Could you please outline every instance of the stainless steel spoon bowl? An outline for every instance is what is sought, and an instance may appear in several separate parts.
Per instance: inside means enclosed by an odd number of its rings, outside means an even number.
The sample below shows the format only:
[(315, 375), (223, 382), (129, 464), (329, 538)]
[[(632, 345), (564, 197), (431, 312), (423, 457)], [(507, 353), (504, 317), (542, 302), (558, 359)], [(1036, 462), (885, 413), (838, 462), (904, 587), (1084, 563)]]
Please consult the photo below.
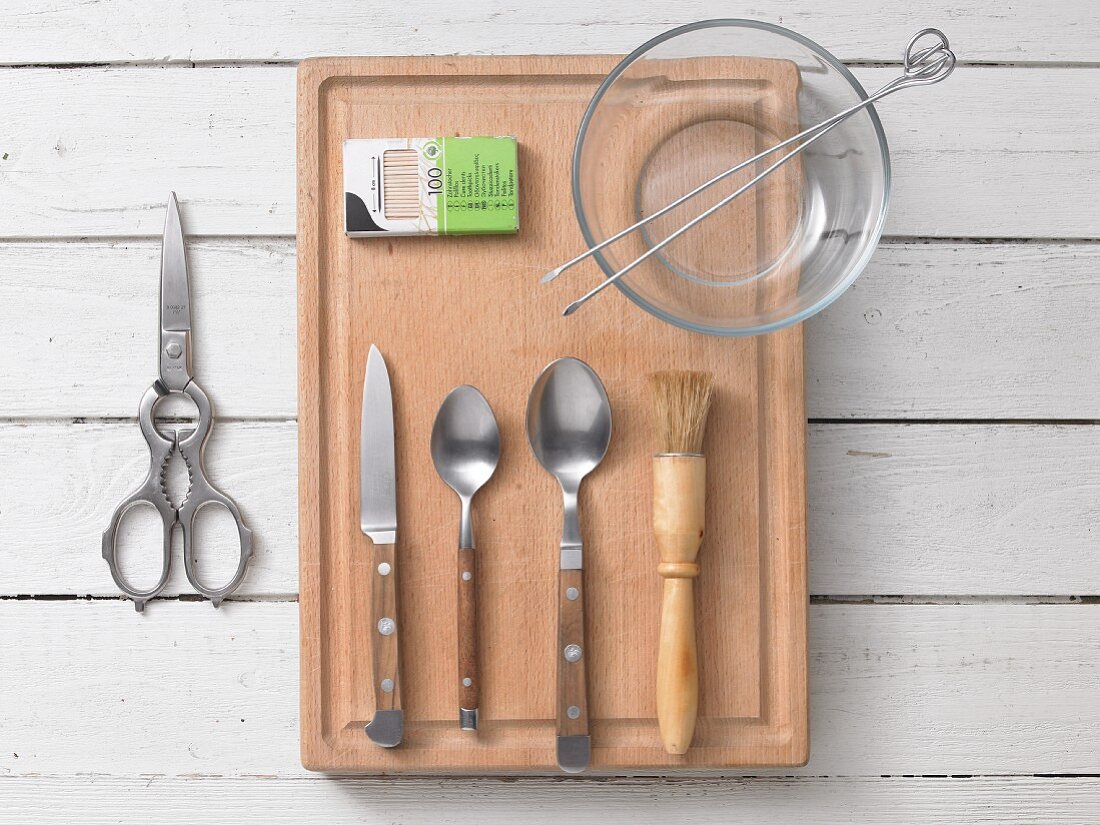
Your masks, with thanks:
[(558, 617), (557, 761), (561, 769), (571, 773), (586, 770), (590, 755), (589, 723), (587, 705), (584, 620), (583, 545), (579, 523), (577, 502), (581, 481), (600, 464), (608, 449), (612, 429), (610, 404), (602, 382), (588, 365), (574, 358), (562, 358), (544, 368), (531, 390), (527, 410), (527, 434), (532, 451), (542, 466), (559, 481), (563, 494), (563, 529), (560, 547)]
[(431, 438), (431, 453), (437, 472), (444, 481), (459, 496), (461, 503), (460, 548), (467, 549), (474, 547), (471, 513), (471, 502), (474, 495), (492, 476), (499, 461), (501, 448), (499, 429), (491, 408), (481, 392), (472, 386), (464, 385), (456, 388), (447, 395), (436, 416)]
[[(527, 430), (530, 446), (539, 463), (559, 481), (567, 498), (566, 533), (576, 529), (576, 496), (581, 480), (601, 462), (609, 446), (611, 434), (611, 410), (604, 386), (592, 368), (576, 358), (561, 358), (548, 365), (539, 376), (530, 393), (527, 410)], [(572, 525), (567, 507), (572, 494)]]

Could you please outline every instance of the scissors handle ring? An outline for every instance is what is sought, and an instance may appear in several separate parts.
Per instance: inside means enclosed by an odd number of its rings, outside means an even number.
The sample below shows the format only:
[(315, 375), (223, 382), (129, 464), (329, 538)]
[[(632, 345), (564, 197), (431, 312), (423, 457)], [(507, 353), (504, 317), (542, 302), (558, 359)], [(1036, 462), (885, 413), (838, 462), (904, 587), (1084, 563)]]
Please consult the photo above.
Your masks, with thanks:
[[(216, 607), (240, 585), (252, 555), (252, 531), (246, 526), (235, 502), (212, 484), (206, 474), (204, 459), (205, 447), (212, 429), (213, 415), (211, 402), (200, 386), (193, 380), (182, 390), (195, 404), (198, 410), (198, 424), (194, 430), (179, 434), (178, 447), (190, 473), (191, 486), (187, 497), (178, 510), (178, 522), (182, 527), (185, 574), (196, 591), (209, 599)], [(206, 506), (221, 506), (228, 510), (235, 523), (238, 534), (240, 553), (237, 569), (230, 581), (222, 587), (212, 588), (205, 585), (197, 577), (193, 548), (194, 525), (199, 512)]]
[[(163, 473), (175, 445), (175, 440), (162, 434), (156, 429), (153, 417), (153, 408), (164, 393), (156, 384), (145, 392), (139, 405), (139, 423), (150, 452), (150, 465), (145, 481), (115, 508), (108, 527), (102, 535), (102, 554), (109, 566), (112, 577), (119, 589), (133, 600), (136, 610), (142, 612), (147, 601), (157, 596), (168, 582), (171, 564), (171, 538), (178, 514), (166, 495), (163, 483)], [(130, 584), (119, 568), (117, 557), (117, 532), (123, 518), (133, 507), (151, 505), (161, 518), (163, 526), (163, 557), (161, 574), (156, 584), (148, 589), (141, 589)]]
[[(141, 398), (138, 415), (139, 425), (150, 451), (150, 467), (143, 483), (117, 506), (102, 537), (102, 553), (118, 588), (133, 601), (137, 611), (142, 612), (146, 603), (160, 594), (169, 580), (171, 567), (172, 535), (177, 523), (182, 528), (185, 572), (190, 584), (217, 607), (242, 581), (252, 554), (252, 531), (245, 525), (236, 503), (215, 487), (205, 475), (204, 450), (212, 428), (213, 414), (208, 395), (192, 380), (181, 390), (169, 390), (157, 381)], [(119, 567), (117, 555), (117, 533), (123, 518), (133, 507), (149, 504), (156, 509), (163, 523), (163, 560), (159, 581), (149, 589), (136, 588), (125, 577)], [(194, 524), (198, 513), (206, 506), (222, 505), (229, 511), (236, 524), (240, 546), (240, 557), (236, 571), (229, 583), (217, 588), (207, 587), (198, 579), (193, 549)], [(176, 433), (172, 438), (163, 434), (155, 426), (154, 409), (158, 400), (174, 392), (188, 396), (195, 403), (199, 418), (194, 429)], [(164, 474), (174, 449), (179, 449), (188, 469), (191, 483), (186, 498), (178, 509), (171, 504), (164, 483)]]

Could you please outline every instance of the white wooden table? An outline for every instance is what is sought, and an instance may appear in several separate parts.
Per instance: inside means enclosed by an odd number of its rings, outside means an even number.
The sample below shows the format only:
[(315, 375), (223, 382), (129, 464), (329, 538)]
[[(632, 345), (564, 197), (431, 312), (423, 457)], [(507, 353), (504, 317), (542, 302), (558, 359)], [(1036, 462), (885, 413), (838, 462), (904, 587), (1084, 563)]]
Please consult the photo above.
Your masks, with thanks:
[[(370, 823), (909, 822), (1039, 821), (1093, 823), (1100, 820), (1100, 308), (1100, 7), (1092, 0), (926, 0), (875, 11), (863, 0), (757, 0), (747, 8), (711, 0), (562, 0), (551, 7), (514, 0), (392, 2), (276, 0), (7, 0), (0, 9), (0, 752), (0, 823), (185, 821)], [(623, 52), (676, 23), (733, 13), (786, 24), (834, 49), (869, 87), (895, 74), (901, 46), (915, 29), (935, 24), (947, 31), (963, 63), (948, 84), (895, 97), (882, 107), (896, 173), (888, 236), (857, 286), (808, 326), (812, 757), (807, 768), (764, 777), (679, 780), (336, 780), (307, 774), (298, 763), (297, 713), (294, 63), (315, 54)], [(154, 370), (159, 235), (167, 191), (179, 191), (191, 250), (199, 373), (221, 415), (209, 456), (213, 476), (236, 497), (257, 534), (257, 558), (237, 600), (216, 611), (189, 598), (181, 575), (141, 618), (118, 597), (98, 547), (111, 508), (144, 473), (145, 456), (133, 415)]]

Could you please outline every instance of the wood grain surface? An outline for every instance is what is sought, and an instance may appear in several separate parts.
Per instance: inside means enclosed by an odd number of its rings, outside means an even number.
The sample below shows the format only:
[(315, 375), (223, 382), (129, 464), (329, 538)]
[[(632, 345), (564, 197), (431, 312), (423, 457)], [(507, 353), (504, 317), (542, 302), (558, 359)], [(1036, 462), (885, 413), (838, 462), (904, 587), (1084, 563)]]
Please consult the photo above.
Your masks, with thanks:
[[(844, 297), (806, 323), (807, 411), (812, 419), (935, 421), (950, 420), (1100, 420), (1100, 360), (1092, 358), (1091, 318), (1100, 312), (1094, 274), (1100, 265), (1100, 243), (895, 242), (880, 245), (869, 267)], [(19, 419), (135, 418), (137, 402), (155, 370), (156, 315), (146, 310), (157, 302), (159, 241), (0, 242), (0, 324), (5, 330), (6, 378), (21, 390), (4, 398), (5, 415)], [(212, 399), (217, 417), (291, 421), (297, 416), (295, 246), (292, 239), (189, 239), (196, 371)], [(544, 269), (531, 266), (531, 287)], [(33, 325), (26, 319), (28, 305), (36, 308)], [(614, 292), (601, 300), (626, 301)], [(184, 198), (184, 224), (192, 212)]]
[[(473, 0), (458, 6), (439, 0), (421, 2), (414, 17), (402, 4), (379, 3), (366, 7), (355, 0), (330, 0), (322, 6), (300, 0), (265, 0), (262, 27), (250, 2), (226, 2), (213, 15), (201, 0), (145, 0), (138, 15), (128, 0), (105, 0), (92, 6), (60, 0), (9, 0), (0, 14), (0, 26), (19, 35), (0, 41), (0, 64), (159, 63), (293, 62), (316, 55), (626, 53), (652, 36), (689, 21), (729, 16), (732, 9), (720, 0), (686, 0), (671, 8), (650, 0), (605, 0), (596, 16), (583, 0), (563, 0), (550, 11), (535, 4), (516, 4), (501, 0)], [(1047, 61), (1096, 63), (1100, 58), (1100, 16), (1088, 4), (1042, 0), (1011, 8), (1011, 13), (994, 12), (980, 3), (959, 4), (950, 0), (925, 0), (918, 20), (909, 6), (888, 4), (877, 9), (871, 26), (866, 5), (858, 0), (835, 0), (806, 4), (777, 0), (758, 0), (743, 14), (789, 27), (821, 42), (845, 61), (898, 62), (905, 41), (922, 25), (942, 25), (965, 60), (984, 62)]]
[[(568, 258), (568, 165), (573, 126), (614, 58), (313, 60), (300, 68), (299, 354), (303, 761), (313, 769), (381, 772), (554, 770), (554, 731), (592, 731), (593, 769), (698, 768), (801, 763), (806, 757), (804, 414), (801, 328), (758, 339), (720, 339), (683, 332), (608, 300), (592, 304), (580, 325), (559, 317), (570, 283), (533, 291), (526, 277), (532, 260)], [(700, 642), (704, 649), (698, 745), (685, 756), (668, 756), (660, 742), (653, 708), (660, 584), (651, 532), (648, 372), (677, 367), (711, 369), (720, 388), (712, 414), (739, 433), (715, 443), (709, 518), (713, 537), (699, 600)], [(345, 239), (340, 149), (345, 138), (373, 134), (442, 134), (514, 133), (520, 142), (521, 234), (515, 237)], [(370, 626), (356, 619), (358, 534), (355, 518), (361, 361), (370, 344), (378, 344), (392, 369), (397, 440), (402, 657), (406, 739), (401, 748), (379, 751), (358, 730), (373, 711), (358, 682), (370, 653)], [(560, 530), (560, 495), (524, 447), (522, 425), (528, 390), (544, 364), (564, 354), (582, 358), (602, 376), (612, 401), (615, 434), (609, 455), (581, 490), (588, 639), (581, 667), (564, 667), (559, 686), (583, 711), (576, 721), (555, 711), (554, 684), (562, 656), (555, 643), (554, 541)], [(483, 653), (479, 737), (458, 736), (451, 689), (456, 644), (438, 630), (455, 624), (454, 590), (439, 572), (438, 536), (453, 524), (453, 506), (428, 460), (428, 434), (440, 399), (459, 382), (483, 390), (501, 424), (504, 460), (479, 498)], [(790, 130), (775, 113), (791, 111), (796, 76), (791, 63), (722, 61), (752, 94), (729, 99), (726, 116), (759, 116), (772, 134)], [(769, 196), (782, 207), (740, 217), (748, 231), (726, 233), (729, 252), (750, 258), (784, 246), (794, 214), (788, 165)], [(740, 301), (781, 301), (792, 270), (779, 265), (776, 276), (737, 294)], [(671, 135), (682, 114), (671, 105), (651, 128)], [(693, 80), (707, 65), (672, 68)], [(643, 147), (637, 142), (622, 147), (641, 161)], [(562, 631), (582, 630), (579, 614)], [(479, 334), (456, 337), (455, 330), (477, 328)]]
[[(1054, 825), (1093, 825), (1100, 816), (1100, 777), (808, 777), (672, 779), (603, 779), (591, 782), (526, 779), (492, 780), (342, 778), (338, 779), (271, 778), (250, 780), (216, 777), (80, 776), (69, 777), (28, 776), (10, 784), (0, 823), (23, 825), (29, 820), (67, 825), (77, 819), (89, 825), (116, 825), (120, 804), (137, 819), (187, 822), (199, 815), (230, 818), (241, 825), (296, 825), (324, 810), (328, 825), (360, 825), (364, 822), (434, 825), (448, 819), (488, 825), (545, 822), (549, 813), (579, 825), (598, 825), (673, 820), (690, 825), (755, 825), (762, 821), (802, 821), (872, 825), (948, 825), (1020, 822)], [(42, 797), (52, 800), (48, 808), (41, 805)]]
[[(1100, 464), (1100, 447), (1089, 425), (814, 423), (808, 430), (808, 536), (811, 558), (810, 593), (819, 597), (900, 594), (926, 601), (1027, 596), (1086, 596), (1100, 594), (1100, 563), (1091, 534), (1096, 465)], [(0, 598), (31, 598), (38, 593), (111, 599), (117, 593), (101, 556), (86, 550), (97, 543), (113, 506), (145, 471), (144, 443), (134, 422), (0, 424), (0, 450), (8, 472), (0, 475), (0, 547), (50, 547), (50, 552), (0, 553)], [(258, 536), (255, 559), (237, 597), (249, 600), (295, 600), (298, 590), (297, 477), (293, 471), (298, 431), (294, 423), (221, 422), (213, 434), (207, 462), (211, 475), (232, 492)], [(159, 554), (141, 553), (141, 531), (123, 538), (125, 569), (147, 578), (159, 571)], [(203, 563), (211, 565), (211, 578), (231, 573), (235, 552), (230, 541), (212, 541)], [(164, 593), (170, 598), (191, 592), (180, 570), (176, 568)], [(440, 547), (451, 540), (450, 532), (440, 533)], [(57, 468), (46, 476), (39, 468)]]
[[(11, 0), (0, 9), (0, 81), (8, 117), (0, 146), (0, 388), (0, 631), (1, 823), (224, 820), (251, 822), (534, 824), (553, 818), (604, 825), (646, 822), (1093, 823), (1100, 819), (1095, 690), (1095, 595), (1100, 575), (1094, 523), (1100, 387), (1095, 328), (1100, 222), (1094, 190), (1096, 97), (1100, 88), (1100, 5), (1082, 0), (1048, 0), (998, 7), (975, 0), (869, 7), (854, 0), (765, 0), (735, 11), (719, 1), (525, 4), (499, 0), (422, 4), (228, 0), (215, 6), (201, 0)], [(799, 776), (683, 779), (338, 779), (307, 776), (297, 764), (297, 555), (293, 63), (315, 54), (624, 52), (674, 24), (733, 13), (790, 26), (835, 50), (869, 88), (896, 74), (899, 43), (924, 24), (947, 30), (964, 64), (948, 84), (891, 98), (881, 109), (896, 172), (889, 235), (852, 291), (807, 325), (808, 470), (814, 754)], [(208, 456), (211, 472), (240, 503), (257, 534), (257, 554), (237, 600), (217, 611), (189, 601), (187, 584), (175, 580), (140, 621), (119, 601), (97, 547), (110, 508), (144, 471), (135, 404), (155, 368), (157, 266), (166, 189), (180, 193), (192, 272), (197, 371), (220, 416)], [(133, 542), (129, 563), (147, 561)]]
[[(3, 689), (34, 702), (0, 704), (6, 748), (0, 752), (0, 794), (27, 778), (78, 775), (94, 766), (97, 776), (143, 777), (155, 787), (160, 778), (235, 778), (241, 786), (277, 777), (301, 780), (310, 776), (298, 762), (298, 609), (293, 602), (227, 602), (217, 611), (200, 601), (150, 604), (142, 621), (132, 621), (133, 607), (121, 601), (67, 601), (46, 609), (33, 601), (0, 601), (0, 653), (8, 667)], [(1094, 695), (1100, 667), (1094, 652), (1100, 617), (1092, 605), (981, 604), (965, 605), (819, 604), (809, 610), (813, 757), (805, 768), (739, 770), (738, 774), (797, 776), (1088, 774), (1100, 770), (1100, 720)], [(596, 792), (584, 781), (570, 780), (579, 795)], [(188, 724), (165, 724), (166, 709)], [(64, 664), (65, 678), (55, 678), (58, 662)], [(545, 699), (550, 720), (552, 683)], [(159, 673), (172, 674), (173, 680), (150, 678)], [(454, 779), (455, 788), (478, 786)], [(455, 738), (469, 736), (453, 725)], [(453, 695), (444, 691), (448, 712)]]
[[(162, 231), (165, 191), (179, 189), (185, 231), (210, 236), (293, 236), (295, 229), (294, 68), (250, 66), (205, 70), (199, 83), (192, 68), (140, 67), (0, 70), (0, 90), (9, 116), (0, 181), (0, 239), (158, 236)], [(1094, 238), (1100, 225), (1100, 206), (1085, 183), (1100, 174), (1100, 147), (1079, 137), (1100, 131), (1100, 67), (1004, 68), (963, 65), (946, 83), (893, 95), (879, 106), (891, 153), (893, 185), (886, 230), (887, 236), (959, 238)], [(898, 76), (898, 66), (855, 66), (852, 73), (870, 90)], [(531, 269), (534, 275), (560, 262), (550, 259)], [(575, 224), (568, 233), (582, 243)]]

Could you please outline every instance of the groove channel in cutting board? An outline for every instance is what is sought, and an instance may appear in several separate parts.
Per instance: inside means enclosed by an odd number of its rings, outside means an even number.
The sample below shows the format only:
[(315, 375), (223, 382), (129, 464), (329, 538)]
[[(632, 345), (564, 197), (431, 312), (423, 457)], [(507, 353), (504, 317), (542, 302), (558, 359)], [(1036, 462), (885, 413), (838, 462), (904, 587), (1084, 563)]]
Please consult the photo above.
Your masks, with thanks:
[[(301, 722), (303, 764), (317, 770), (386, 773), (553, 772), (557, 545), (560, 535), (560, 492), (530, 454), (523, 431), (526, 396), (541, 367), (565, 354), (585, 359), (601, 375), (613, 406), (614, 433), (607, 459), (585, 483), (581, 499), (588, 595), (588, 665), (594, 773), (800, 764), (808, 754), (802, 329), (751, 339), (718, 339), (677, 330), (644, 314), (613, 290), (572, 319), (561, 319), (561, 308), (598, 274), (581, 266), (550, 286), (538, 286), (539, 275), (582, 248), (569, 191), (570, 156), (577, 123), (599, 81), (617, 61), (612, 57), (319, 59), (299, 69), (299, 282)], [(646, 374), (671, 367), (713, 370), (717, 388), (708, 439), (708, 536), (700, 555), (697, 612), (701, 665), (700, 716), (693, 749), (679, 758), (662, 749), (655, 719), (654, 682), (661, 581), (650, 526), (650, 458), (653, 448)], [(518, 236), (350, 239), (343, 237), (341, 143), (348, 137), (511, 134), (519, 140), (521, 228)], [(397, 545), (406, 741), (396, 749), (381, 749), (366, 739), (361, 726), (371, 718), (369, 596), (372, 546), (358, 529), (358, 433), (363, 367), (370, 343), (377, 343), (389, 363), (395, 404), (399, 523)], [(455, 570), (458, 506), (431, 466), (429, 439), (434, 414), (446, 393), (461, 382), (477, 385), (492, 405), (502, 429), (502, 464), (476, 501), (482, 682), (480, 732), (460, 732), (456, 716)], [(729, 255), (762, 254), (795, 213), (789, 204), (774, 210), (750, 209), (743, 236), (727, 239)], [(777, 96), (765, 110), (794, 97), (796, 83), (783, 71), (726, 58), (731, 72), (756, 73), (756, 94)], [(745, 156), (757, 149), (746, 136)], [(643, 151), (640, 140), (623, 151)]]

